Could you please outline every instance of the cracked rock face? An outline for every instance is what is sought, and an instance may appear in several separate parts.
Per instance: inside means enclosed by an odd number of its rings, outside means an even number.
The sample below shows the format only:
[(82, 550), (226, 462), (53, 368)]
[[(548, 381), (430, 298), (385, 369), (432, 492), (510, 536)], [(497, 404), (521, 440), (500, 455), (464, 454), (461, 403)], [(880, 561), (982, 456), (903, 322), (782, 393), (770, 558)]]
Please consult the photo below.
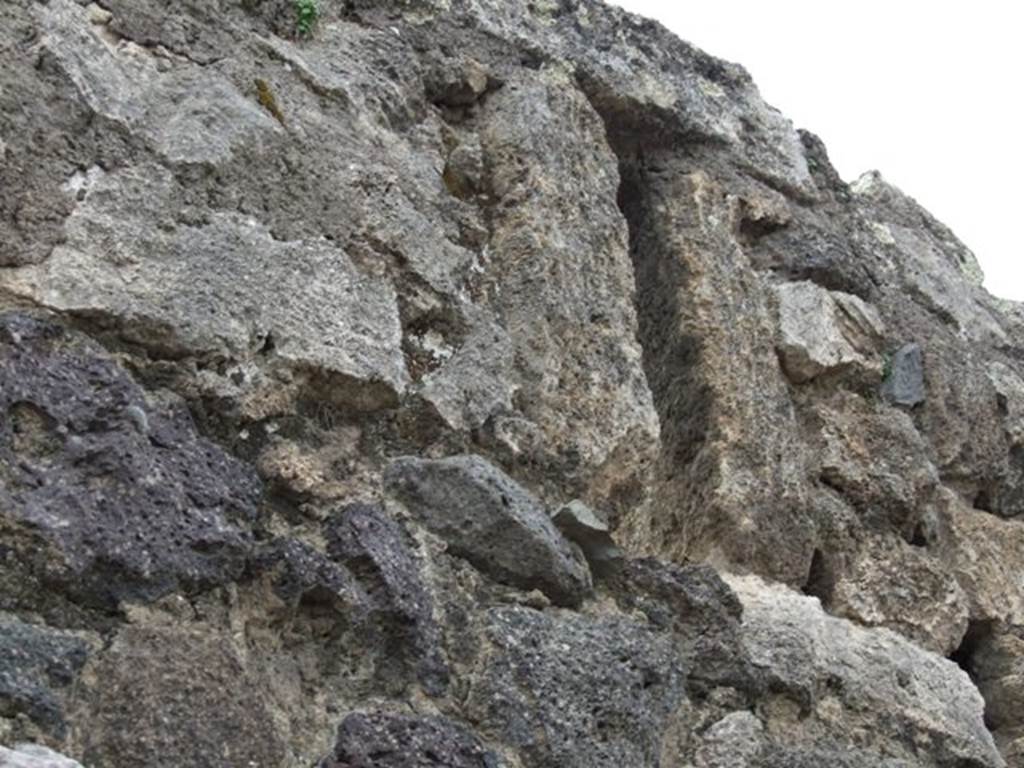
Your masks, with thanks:
[(659, 26), (591, 0), (321, 0), (314, 29), (300, 35), (292, 1), (11, 0), (0, 6), (0, 562), (0, 766), (388, 766), (773, 768), (815, 766), (1024, 766), (1024, 363), (1024, 307), (988, 296), (974, 257), (954, 234), (875, 172), (848, 184), (833, 171), (822, 143), (763, 102), (748, 73), (679, 41)]

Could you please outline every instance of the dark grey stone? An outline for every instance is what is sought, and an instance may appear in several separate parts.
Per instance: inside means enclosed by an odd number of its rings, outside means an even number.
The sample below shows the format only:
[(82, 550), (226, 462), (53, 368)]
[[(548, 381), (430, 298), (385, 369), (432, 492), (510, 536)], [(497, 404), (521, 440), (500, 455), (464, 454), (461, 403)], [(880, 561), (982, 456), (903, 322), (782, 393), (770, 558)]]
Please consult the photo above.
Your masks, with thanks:
[(498, 581), (528, 590), (539, 589), (560, 605), (577, 606), (591, 590), (588, 567), (551, 522), (543, 507), (530, 493), (500, 470), (478, 456), (465, 455), (436, 460), (408, 457), (395, 460), (386, 470), (384, 479), (387, 490), (402, 501), (427, 528), (447, 541), (450, 551), (472, 563), (477, 569)]
[(624, 555), (613, 539), (606, 521), (602, 520), (595, 512), (579, 500), (575, 500), (561, 507), (551, 518), (558, 529), (571, 541), (578, 545), (585, 556), (593, 572), (599, 575), (609, 572), (622, 562)]
[(254, 556), (250, 568), (255, 575), (269, 574), (274, 593), (287, 604), (297, 607), (321, 606), (330, 608), (350, 621), (358, 621), (365, 608), (367, 596), (350, 572), (323, 553), (304, 543), (291, 539), (283, 539), (271, 543)]
[(657, 765), (667, 720), (685, 699), (685, 675), (671, 637), (619, 616), (598, 617), (566, 612), (542, 612), (517, 607), (490, 610), (487, 634), (492, 646), (470, 692), (468, 711), (482, 731), (517, 749), (524, 766), (535, 768), (595, 768)]
[(111, 609), (123, 598), (151, 600), (176, 589), (195, 590), (232, 580), (242, 573), (251, 538), (245, 527), (256, 519), (261, 488), (254, 471), (198, 435), (187, 409), (175, 403), (154, 406), (131, 377), (97, 346), (49, 322), (21, 314), (0, 316), (0, 514), (2, 521), (24, 535), (38, 535), (55, 546), (59, 561), (43, 563), (48, 581), (56, 581), (79, 602)]
[(739, 599), (713, 568), (707, 565), (678, 566), (649, 558), (628, 560), (617, 572), (612, 583), (617, 600), (624, 608), (641, 611), (655, 628), (674, 633), (681, 658), (687, 665), (688, 683), (691, 690), (701, 691), (718, 686), (730, 686), (753, 692), (761, 686), (744, 650), (741, 637), (742, 606)]
[(71, 685), (87, 658), (88, 646), (82, 639), (67, 633), (25, 623), (15, 617), (0, 615), (0, 716), (9, 717), (22, 712), (45, 731), (58, 738), (65, 737), (67, 726), (59, 694), (55, 691)]
[(444, 717), (416, 716), (405, 716), (386, 713), (355, 713), (346, 717), (338, 728), (336, 743), (331, 753), (320, 761), (317, 768), (423, 768), (439, 766), (446, 768), (499, 768), (500, 764), (496, 756), (485, 748), (478, 737), (464, 727)]
[(912, 342), (899, 348), (890, 358), (886, 377), (882, 385), (882, 396), (893, 404), (911, 407), (924, 402), (926, 395), (925, 390), (923, 356), (920, 346)]
[(402, 530), (379, 505), (353, 504), (340, 509), (325, 524), (328, 554), (355, 576), (367, 596), (367, 609), (372, 627), (378, 636), (367, 644), (389, 662), (412, 667), (425, 690), (432, 695), (441, 695), (448, 684), (448, 669), (441, 652), (440, 631), (433, 616), (433, 602)]
[(408, 684), (416, 679), (431, 696), (444, 694), (450, 674), (442, 651), (441, 632), (434, 618), (434, 602), (422, 578), (408, 539), (398, 524), (379, 505), (350, 504), (333, 512), (323, 524), (326, 552), (296, 539), (278, 539), (265, 546), (250, 560), (250, 576), (267, 579), (277, 596), (294, 609), (331, 622), (348, 645), (355, 643), (372, 663), (375, 680), (397, 695), (404, 691)]

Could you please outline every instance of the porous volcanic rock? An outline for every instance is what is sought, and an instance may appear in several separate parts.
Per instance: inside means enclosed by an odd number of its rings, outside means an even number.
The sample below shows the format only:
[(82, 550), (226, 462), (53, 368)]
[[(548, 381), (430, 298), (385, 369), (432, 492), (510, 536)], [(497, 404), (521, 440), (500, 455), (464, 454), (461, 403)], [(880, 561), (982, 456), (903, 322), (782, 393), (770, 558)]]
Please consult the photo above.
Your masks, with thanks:
[(656, 24), (593, 0), (318, 0), (315, 23), (300, 25), (293, 0), (6, 0), (0, 8), (0, 689), (0, 763), (211, 766), (410, 765), (661, 768), (848, 766), (995, 768), (1024, 765), (1021, 663), (1024, 632), (1024, 306), (989, 296), (972, 252), (910, 197), (873, 171), (848, 184), (831, 166), (823, 143), (764, 102), (746, 70), (697, 50)]

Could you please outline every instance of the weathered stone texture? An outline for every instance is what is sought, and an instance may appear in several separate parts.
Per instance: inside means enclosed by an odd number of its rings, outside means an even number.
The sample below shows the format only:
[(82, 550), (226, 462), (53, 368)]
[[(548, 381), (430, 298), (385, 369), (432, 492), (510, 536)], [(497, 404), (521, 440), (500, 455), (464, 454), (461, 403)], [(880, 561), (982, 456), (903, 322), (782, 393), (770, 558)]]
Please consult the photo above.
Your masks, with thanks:
[(86, 642), (71, 634), (25, 623), (14, 617), (0, 615), (0, 712), (5, 717), (26, 716), (43, 732), (57, 738), (65, 737), (68, 729), (62, 699), (69, 687), (73, 685), (87, 658), (89, 648)]
[(0, 763), (181, 766), (416, 765), (551, 767), (1011, 766), (1024, 764), (1020, 639), (1024, 620), (1024, 307), (988, 296), (972, 253), (908, 196), (873, 172), (848, 185), (831, 166), (822, 143), (764, 103), (746, 71), (694, 49), (659, 26), (593, 0), (320, 0), (317, 24), (301, 33), (292, 0), (8, 1), (0, 5), (0, 653), (0, 743)]

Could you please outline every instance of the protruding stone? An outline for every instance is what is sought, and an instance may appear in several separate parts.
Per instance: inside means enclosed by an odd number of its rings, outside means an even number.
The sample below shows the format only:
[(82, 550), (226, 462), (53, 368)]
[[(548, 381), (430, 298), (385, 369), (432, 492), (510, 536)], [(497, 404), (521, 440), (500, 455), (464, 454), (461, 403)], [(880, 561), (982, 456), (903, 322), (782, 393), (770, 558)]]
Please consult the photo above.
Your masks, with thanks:
[(883, 397), (893, 404), (910, 407), (920, 404), (925, 400), (924, 364), (922, 350), (917, 344), (909, 343), (899, 348), (889, 359), (881, 391)]
[(623, 608), (641, 612), (652, 626), (663, 631), (671, 631), (676, 637), (680, 658), (687, 664), (688, 683), (691, 690), (705, 690), (722, 686), (741, 686), (749, 673), (740, 638), (741, 605), (737, 597), (714, 569), (706, 565), (677, 566), (649, 558), (627, 560), (616, 572), (612, 582), (616, 599)]
[(347, 621), (362, 619), (365, 612), (367, 597), (362, 587), (348, 570), (321, 552), (302, 542), (291, 539), (273, 541), (261, 550), (252, 560), (249, 567), (255, 575), (267, 578), (275, 594), (290, 609), (313, 605), (330, 608)]
[(957, 648), (967, 629), (969, 612), (969, 600), (953, 576), (939, 558), (927, 550), (907, 544), (896, 536), (890, 540), (874, 540), (865, 544), (833, 586), (828, 604), (831, 613), (848, 618), (862, 625), (888, 627), (929, 650), (946, 657)]
[(20, 553), (20, 562), (63, 588), (79, 602), (110, 609), (123, 599), (150, 600), (177, 589), (197, 590), (240, 577), (252, 538), (242, 525), (255, 521), (261, 488), (254, 471), (199, 434), (186, 407), (174, 398), (152, 398), (97, 345), (50, 322), (19, 314), (0, 315), (0, 461), (5, 473), (0, 486), (0, 521), (52, 543), (60, 556), (42, 564), (37, 559), (47, 551), (37, 545)]
[(778, 349), (783, 368), (794, 383), (804, 383), (824, 374), (837, 372), (855, 366), (864, 371), (878, 371), (879, 364), (873, 352), (873, 343), (883, 332), (884, 326), (875, 309), (856, 296), (828, 291), (808, 281), (776, 285), (775, 292), (778, 301), (780, 332)]
[(816, 449), (812, 454), (818, 476), (832, 490), (837, 491), (860, 512), (862, 520), (875, 529), (890, 530), (894, 527), (908, 535), (920, 512), (940, 483), (940, 471), (931, 461), (926, 440), (918, 430), (910, 414), (844, 390), (813, 408), (816, 421)]
[[(1004, 765), (984, 721), (984, 702), (965, 672), (944, 657), (926, 651), (888, 630), (866, 629), (824, 613), (817, 599), (801, 595), (781, 585), (770, 585), (755, 577), (730, 577), (726, 579), (743, 604), (743, 638), (753, 664), (764, 672), (766, 686), (801, 704), (791, 714), (779, 713), (767, 729), (778, 733), (794, 727), (801, 708), (818, 721), (820, 736), (846, 741), (852, 733), (864, 733), (868, 738), (861, 746), (889, 754), (895, 745), (904, 744), (904, 758), (937, 763), (1000, 767)], [(926, 744), (927, 758), (919, 750)]]
[(435, 103), (449, 107), (467, 107), (479, 100), (487, 91), (490, 81), (490, 76), (485, 66), (473, 59), (467, 59), (458, 63), (436, 68), (427, 79), (427, 89), (429, 98)]
[(386, 470), (384, 480), (387, 490), (402, 502), (423, 525), (446, 541), (452, 554), (465, 558), (479, 570), (497, 580), (526, 590), (539, 589), (560, 605), (578, 605), (591, 589), (590, 575), (586, 565), (551, 522), (539, 501), (502, 471), (478, 456), (465, 455), (438, 460), (430, 460), (411, 457), (396, 459)]
[(325, 524), (328, 554), (346, 567), (359, 581), (366, 594), (365, 608), (374, 636), (368, 644), (390, 664), (400, 663), (412, 669), (426, 691), (432, 695), (441, 695), (448, 683), (449, 671), (441, 653), (440, 632), (433, 615), (434, 604), (399, 525), (379, 505), (353, 504), (340, 509)]
[(702, 736), (702, 742), (696, 753), (695, 764), (697, 768), (751, 768), (754, 759), (762, 749), (764, 738), (764, 725), (750, 711), (737, 711), (729, 714), (712, 725)]
[(623, 553), (613, 539), (606, 521), (599, 518), (597, 514), (580, 500), (574, 500), (559, 509), (552, 517), (553, 522), (566, 537), (580, 547), (594, 573), (606, 572), (623, 561)]
[(1018, 521), (1008, 521), (986, 512), (972, 508), (957, 496), (944, 490), (938, 498), (943, 534), (938, 551), (946, 568), (954, 575), (969, 599), (971, 619), (983, 621), (997, 621), (1024, 626), (1024, 573), (1018, 565), (1024, 561), (1024, 526)]
[(987, 369), (988, 376), (996, 392), (996, 405), (1003, 417), (1005, 430), (1012, 446), (1019, 446), (1024, 445), (1024, 379), (1009, 366), (1000, 362), (992, 362)]
[(243, 359), (263, 350), (299, 369), (314, 369), (332, 383), (331, 394), (335, 400), (366, 409), (394, 403), (409, 381), (401, 349), (401, 329), (395, 290), (385, 278), (363, 273), (346, 252), (323, 238), (283, 242), (257, 220), (234, 213), (217, 213), (200, 222), (182, 221), (156, 227), (153, 222), (176, 221), (182, 204), (173, 174), (162, 166), (153, 164), (100, 175), (89, 193), (66, 223), (67, 241), (43, 265), (26, 267), (9, 277), (12, 291), (55, 311), (103, 316), (125, 336), (147, 348), (168, 356), (197, 355)]
[(105, 25), (109, 23), (113, 17), (112, 13), (96, 3), (90, 3), (87, 7), (88, 18), (90, 22), (95, 25)]
[(459, 143), (449, 154), (446, 164), (443, 177), (446, 185), (451, 193), (457, 197), (467, 199), (482, 191), (484, 175), (484, 165), (481, 146), (478, 139), (474, 137)]
[(513, 356), (512, 346), (506, 331), (482, 318), (478, 318), (479, 327), (440, 366), (425, 377), (422, 384), (421, 396), (432, 405), (442, 419), (454, 429), (467, 430), (479, 429), (494, 413), (507, 412), (511, 407), (515, 386), (511, 360)]

